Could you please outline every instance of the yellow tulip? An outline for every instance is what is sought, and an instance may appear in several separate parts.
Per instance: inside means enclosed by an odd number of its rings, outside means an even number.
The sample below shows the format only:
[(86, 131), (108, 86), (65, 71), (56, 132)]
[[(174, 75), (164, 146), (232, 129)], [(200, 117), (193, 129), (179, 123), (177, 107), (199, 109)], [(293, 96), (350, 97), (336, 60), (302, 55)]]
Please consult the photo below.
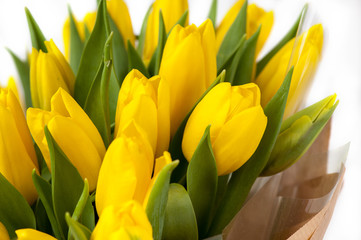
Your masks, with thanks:
[(198, 29), (194, 24), (185, 28), (178, 25), (171, 32), (165, 46), (159, 74), (169, 84), (170, 90), (170, 116), (171, 136), (173, 136), (186, 115), (205, 91), (215, 79), (217, 73), (215, 35), (212, 22), (208, 18)]
[(35, 141), (39, 147), (50, 170), (50, 156), (44, 132), (44, 128), (46, 125), (56, 142), (78, 171), (83, 178), (87, 178), (89, 182), (89, 187), (91, 191), (95, 189), (99, 171), (102, 160), (105, 154), (105, 147), (100, 134), (90, 119), (83, 110), (69, 94), (64, 90), (60, 88), (54, 95), (51, 100), (51, 111), (47, 111), (30, 107), (27, 112), (27, 120), (30, 130)]
[(114, 22), (121, 34), (123, 38), (126, 47), (127, 46), (127, 42), (128, 40), (133, 44), (131, 45), (135, 46), (135, 36), (133, 30), (132, 24), (127, 5), (125, 3), (123, 0), (107, 0), (107, 9), (108, 11), (110, 16)]
[(121, 204), (131, 200), (135, 200), (146, 205), (147, 200), (154, 182), (160, 170), (167, 164), (171, 162), (170, 154), (165, 152), (163, 156), (154, 161), (154, 156), (149, 142), (143, 137), (142, 130), (134, 121), (131, 121), (122, 132), (122, 134), (112, 142), (107, 151), (102, 164), (99, 175), (96, 198), (96, 206), (99, 217), (101, 216), (104, 209), (108, 206)]
[[(85, 27), (90, 32), (92, 31), (95, 24), (96, 16), (96, 12), (89, 12), (91, 13), (87, 13), (83, 19), (83, 21), (79, 21), (74, 17), (75, 24), (81, 40), (85, 42)], [(64, 50), (66, 59), (69, 60), (70, 56), (70, 20), (68, 16), (63, 26), (63, 34)]]
[[(149, 63), (154, 52), (158, 44), (159, 24), (159, 13), (161, 9), (164, 21), (164, 23), (167, 34), (171, 29), (178, 21), (188, 8), (188, 0), (171, 0), (173, 1), (165, 0), (155, 0), (155, 2), (153, 3), (151, 12), (148, 18), (146, 32), (145, 43), (143, 57), (145, 63)], [(187, 19), (186, 25), (188, 25), (188, 17)]]
[(202, 100), (197, 106), (191, 115), (187, 123), (184, 133), (182, 145), (184, 155), (189, 162), (207, 126), (211, 124), (210, 133), (210, 138), (219, 176), (233, 172), (243, 165), (252, 155), (257, 148), (265, 130), (267, 123), (267, 119), (260, 104), (260, 92), (258, 87), (252, 83), (239, 86), (231, 86), (230, 83), (220, 83), (211, 90)]
[(7, 87), (12, 90), (12, 91), (15, 95), (19, 101), (20, 103), (21, 101), (19, 95), (19, 93), (14, 77), (11, 76), (10, 78), (9, 76), (8, 83)]
[(100, 170), (96, 198), (96, 206), (99, 217), (106, 206), (113, 205), (117, 203), (123, 203), (129, 200), (136, 200), (139, 202), (143, 202), (145, 196), (150, 182), (154, 163), (154, 157), (153, 152), (149, 143), (143, 136), (142, 131), (133, 120), (124, 128), (121, 135), (112, 142), (106, 153)]
[(134, 201), (129, 201), (121, 205), (115, 206), (111, 205), (104, 209), (103, 213), (100, 217), (98, 222), (91, 236), (91, 240), (119, 239), (126, 240), (138, 239), (145, 240), (149, 240), (153, 239), (152, 234), (152, 227), (150, 223), (144, 210), (140, 204)]
[(19, 240), (55, 240), (57, 239), (52, 236), (34, 229), (30, 229), (19, 229), (15, 231), (16, 234), (18, 238), (16, 239)]
[(118, 136), (122, 133), (123, 129), (130, 121), (134, 120), (144, 131), (146, 135), (145, 138), (149, 141), (156, 156), (160, 156), (169, 147), (170, 129), (169, 102), (169, 87), (166, 82), (157, 76), (148, 79), (141, 73), (137, 70), (132, 70), (126, 77), (119, 92), (116, 114), (115, 129), (114, 136)]
[[(261, 103), (264, 107), (275, 94), (281, 85), (283, 81), (289, 66), (294, 66), (294, 69), (286, 107), (284, 115), (284, 119), (295, 113), (302, 103), (302, 101), (309, 88), (313, 76), (317, 68), (317, 66), (321, 56), (323, 41), (323, 28), (321, 24), (317, 24), (310, 28), (307, 32), (303, 33), (297, 41), (295, 47), (295, 39), (290, 41), (272, 58), (259, 75), (255, 81), (260, 87), (262, 94)], [(292, 55), (292, 60), (290, 60)]]
[(7, 230), (4, 225), (0, 222), (0, 239), (5, 240), (10, 240), (10, 238), (8, 234)]
[[(257, 30), (260, 25), (262, 25), (256, 48), (256, 56), (260, 52), (270, 33), (273, 25), (274, 16), (272, 11), (268, 12), (254, 4), (247, 5), (247, 17), (246, 30), (247, 38), (250, 38)], [(228, 12), (221, 23), (218, 27), (216, 31), (216, 35), (217, 49), (219, 49), (224, 38), (226, 34), (236, 18), (240, 10), (244, 3), (244, 0), (240, 0), (233, 5), (233, 6)]]
[(24, 197), (31, 205), (36, 200), (37, 194), (35, 187), (32, 180), (32, 173), (33, 169), (38, 169), (38, 164), (33, 144), (23, 111), (16, 97), (12, 91), (5, 88), (6, 89), (0, 89), (0, 134), (1, 138), (0, 145), (0, 172)]
[[(130, 40), (134, 47), (135, 43), (135, 36), (134, 34), (131, 20), (127, 6), (123, 0), (107, 0), (107, 9), (110, 16), (116, 25), (122, 36), (124, 41), (125, 46), (127, 46), (127, 41)], [(76, 27), (80, 37), (83, 42), (85, 41), (85, 26), (90, 33), (93, 29), (95, 24), (96, 18), (96, 12), (91, 12), (86, 14), (82, 21), (79, 21), (74, 18)], [(70, 21), (68, 17), (63, 26), (63, 37), (65, 57), (69, 60), (70, 54)]]
[(48, 52), (46, 54), (40, 50), (39, 52), (33, 48), (31, 56), (30, 71), (30, 84), (31, 94), (33, 106), (46, 110), (50, 110), (50, 102), (51, 98), (56, 91), (61, 87), (66, 91), (72, 95), (74, 88), (75, 77), (68, 63), (53, 41), (51, 40), (49, 41), (44, 41)]

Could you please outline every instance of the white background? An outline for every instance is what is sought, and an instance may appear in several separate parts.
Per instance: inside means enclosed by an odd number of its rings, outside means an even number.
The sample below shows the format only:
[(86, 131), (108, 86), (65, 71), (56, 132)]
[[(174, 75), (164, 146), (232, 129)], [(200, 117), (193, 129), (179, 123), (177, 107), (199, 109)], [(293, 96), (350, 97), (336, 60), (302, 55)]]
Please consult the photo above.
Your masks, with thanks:
[[(332, 93), (336, 92), (340, 103), (334, 115), (331, 145), (331, 150), (351, 141), (351, 146), (346, 166), (345, 182), (325, 238), (329, 240), (348, 239), (361, 239), (361, 151), (361, 109), (360, 105), (361, 101), (361, 0), (310, 0), (311, 12), (316, 12), (316, 16), (312, 23), (322, 22), (325, 29), (325, 42), (322, 61), (315, 77), (315, 81), (308, 99), (309, 104), (321, 99)], [(46, 38), (53, 38), (59, 48), (63, 50), (62, 35), (62, 26), (67, 14), (67, 2), (71, 5), (75, 16), (79, 19), (83, 18), (86, 12), (94, 10), (96, 0), (75, 0), (71, 1), (59, 0), (22, 0), (10, 1), (0, 0), (0, 82), (4, 85), (11, 74), (17, 77), (16, 71), (10, 56), (3, 47), (8, 47), (18, 55), (24, 58), (27, 51), (31, 51), (31, 44), (24, 11), (24, 7), (27, 6), (40, 26)], [(297, 16), (304, 2), (300, 0), (258, 0), (254, 1), (267, 9), (275, 9), (275, 26), (265, 48), (269, 48), (278, 40), (277, 36), (286, 32)], [(132, 19), (135, 32), (139, 32), (144, 15), (152, 0), (128, 0), (127, 2)], [(211, 0), (189, 0), (190, 12), (190, 21), (198, 25), (206, 18)], [(235, 0), (219, 0), (218, 21), (222, 18), (227, 10)]]

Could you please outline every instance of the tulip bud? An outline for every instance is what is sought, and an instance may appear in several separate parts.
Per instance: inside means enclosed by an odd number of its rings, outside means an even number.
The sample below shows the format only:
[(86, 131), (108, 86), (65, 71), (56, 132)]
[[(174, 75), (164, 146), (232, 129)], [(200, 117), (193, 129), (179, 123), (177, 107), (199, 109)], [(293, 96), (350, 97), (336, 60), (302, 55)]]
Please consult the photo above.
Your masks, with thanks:
[[(259, 53), (266, 41), (272, 29), (274, 16), (272, 11), (268, 12), (254, 4), (247, 5), (247, 17), (246, 30), (247, 38), (250, 38), (257, 30), (261, 24), (261, 30), (260, 34), (258, 38), (256, 49), (256, 56)], [(235, 20), (240, 10), (244, 3), (244, 0), (240, 0), (233, 5), (233, 6), (228, 12), (219, 26), (217, 27), (216, 34), (217, 49), (219, 49), (226, 34), (231, 26)]]
[(153, 152), (150, 145), (147, 140), (143, 137), (142, 130), (132, 120), (125, 128), (120, 136), (113, 141), (109, 147), (106, 153), (100, 170), (96, 198), (96, 206), (99, 217), (101, 216), (103, 211), (107, 206), (117, 204), (123, 203), (130, 200), (135, 200), (142, 203), (144, 199), (151, 180), (154, 162)]
[(338, 104), (338, 100), (336, 103), (336, 93), (298, 112), (283, 122), (278, 136), (267, 165), (263, 171), (262, 175), (271, 175), (276, 174), (286, 169), (296, 162), (309, 148), (327, 123)]
[(124, 128), (130, 121), (134, 120), (137, 124), (144, 132), (146, 136), (143, 136), (149, 141), (156, 156), (160, 155), (169, 147), (170, 129), (169, 102), (169, 88), (166, 82), (158, 76), (148, 79), (141, 73), (137, 70), (132, 70), (126, 77), (119, 92), (116, 114), (115, 129), (114, 137), (120, 136)]
[(208, 19), (198, 28), (194, 25), (184, 28), (179, 25), (175, 26), (169, 36), (164, 49), (159, 75), (169, 84), (170, 90), (170, 117), (171, 135), (172, 137), (187, 114), (201, 96), (216, 78), (217, 71), (216, 58), (215, 34), (212, 22)]
[(5, 240), (10, 240), (9, 234), (8, 234), (7, 230), (4, 225), (0, 222), (0, 239)]
[[(110, 16), (116, 25), (123, 38), (126, 47), (128, 39), (133, 45), (135, 45), (135, 36), (134, 34), (131, 20), (127, 6), (123, 0), (107, 0), (107, 9)], [(90, 33), (93, 29), (95, 24), (96, 18), (96, 12), (90, 12), (85, 15), (83, 21), (77, 21), (74, 17), (76, 27), (80, 37), (83, 42), (85, 41), (85, 26)], [(68, 17), (64, 23), (63, 30), (64, 51), (67, 60), (69, 60), (70, 52), (69, 45), (70, 47), (70, 21)]]
[(15, 232), (17, 236), (17, 240), (55, 240), (57, 239), (52, 236), (34, 229), (32, 229), (28, 228), (30, 229), (19, 229), (15, 231)]
[[(156, 0), (153, 4), (151, 13), (148, 18), (147, 23), (145, 42), (143, 57), (145, 63), (149, 63), (156, 48), (158, 44), (159, 24), (159, 15), (160, 9), (162, 12), (166, 33), (168, 33), (171, 29), (178, 21), (188, 8), (188, 0), (171, 0), (173, 1), (165, 0)], [(185, 24), (188, 25), (188, 23)]]
[(24, 114), (18, 100), (12, 91), (7, 89), (0, 89), (0, 135), (2, 140), (0, 142), (0, 172), (24, 197), (31, 205), (37, 199), (37, 193), (32, 181), (32, 173), (33, 169), (38, 169), (38, 164), (33, 144), (28, 127), (27, 126)]
[(108, 0), (107, 3), (107, 9), (109, 13), (110, 16), (116, 25), (118, 30), (119, 30), (123, 38), (125, 46), (127, 46), (127, 42), (128, 40), (133, 44), (131, 45), (135, 46), (135, 36), (133, 30), (132, 24), (127, 5), (125, 3), (123, 0)]
[[(94, 27), (96, 18), (96, 12), (89, 12), (91, 13), (87, 13), (83, 19), (83, 21), (77, 21), (74, 16), (74, 21), (80, 38), (83, 42), (85, 41), (86, 31), (86, 27), (88, 32), (92, 31)], [(70, 20), (68, 16), (63, 26), (63, 35), (64, 49), (65, 57), (68, 61), (69, 60), (70, 56)]]
[(312, 27), (306, 32), (301, 35), (295, 45), (295, 39), (288, 42), (269, 62), (258, 76), (255, 82), (260, 87), (262, 94), (261, 102), (262, 106), (266, 106), (269, 101), (275, 94), (281, 85), (287, 70), (288, 66), (294, 66), (294, 69), (287, 101), (284, 117), (285, 119), (295, 113), (302, 103), (302, 101), (309, 88), (313, 76), (316, 70), (321, 54), (323, 42), (323, 28), (321, 24), (317, 24)]
[(225, 175), (235, 171), (245, 163), (250, 158), (257, 148), (265, 130), (267, 123), (267, 119), (260, 104), (260, 92), (258, 87), (254, 83), (237, 86), (231, 86), (230, 83), (220, 83), (209, 92), (196, 107), (190, 117), (185, 128), (182, 145), (184, 155), (189, 162), (200, 141), (207, 126), (211, 124), (210, 133), (210, 137), (218, 171), (218, 175)]
[(145, 240), (149, 240), (153, 239), (152, 234), (152, 227), (150, 223), (144, 210), (140, 204), (134, 201), (129, 201), (124, 204), (115, 206), (111, 205), (104, 209), (103, 213), (100, 217), (98, 222), (93, 232), (92, 232), (90, 240), (118, 239), (127, 240), (138, 239)]
[(50, 132), (56, 142), (68, 158), (77, 169), (82, 177), (88, 179), (89, 183), (89, 187), (91, 191), (95, 189), (99, 171), (102, 160), (105, 153), (105, 147), (100, 134), (97, 129), (81, 107), (77, 103), (66, 91), (60, 88), (54, 95), (51, 100), (51, 111), (47, 111), (33, 108), (29, 108), (27, 112), (27, 120), (30, 130), (35, 141), (39, 147), (49, 168), (51, 166), (49, 150), (47, 144), (44, 131), (44, 127), (47, 125)]
[(41, 49), (39, 52), (33, 48), (31, 56), (30, 71), (30, 84), (31, 94), (33, 106), (46, 110), (50, 110), (50, 100), (54, 93), (61, 87), (66, 91), (72, 95), (74, 88), (75, 77), (68, 63), (62, 54), (56, 46), (52, 40), (48, 41), (44, 41), (48, 52), (44, 53)]

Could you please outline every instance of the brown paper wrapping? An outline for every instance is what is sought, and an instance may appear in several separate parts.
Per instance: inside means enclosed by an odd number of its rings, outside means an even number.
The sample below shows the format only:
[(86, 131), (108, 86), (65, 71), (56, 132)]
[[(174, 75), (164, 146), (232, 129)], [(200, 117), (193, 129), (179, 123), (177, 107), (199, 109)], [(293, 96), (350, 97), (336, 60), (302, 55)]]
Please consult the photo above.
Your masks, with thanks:
[[(301, 159), (291, 167), (285, 171), (272, 177), (258, 178), (247, 201), (243, 207), (231, 222), (224, 230), (221, 238), (227, 240), (250, 239), (287, 239), (291, 240), (322, 239), (325, 233), (330, 220), (339, 194), (341, 190), (343, 177), (345, 170), (343, 163), (347, 157), (348, 145), (334, 152), (328, 152), (328, 145), (330, 134), (330, 122), (321, 133), (316, 141)], [(221, 239), (219, 236), (214, 239)]]

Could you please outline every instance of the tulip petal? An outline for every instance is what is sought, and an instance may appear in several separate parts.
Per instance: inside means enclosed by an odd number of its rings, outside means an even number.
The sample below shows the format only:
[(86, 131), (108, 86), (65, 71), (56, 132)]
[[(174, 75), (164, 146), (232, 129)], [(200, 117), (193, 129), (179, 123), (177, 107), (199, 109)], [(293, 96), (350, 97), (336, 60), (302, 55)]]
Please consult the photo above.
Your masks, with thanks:
[(20, 133), (17, 128), (14, 117), (9, 110), (2, 106), (0, 106), (0, 152), (1, 158), (0, 165), (0, 171), (9, 182), (24, 196), (27, 201), (31, 204), (35, 201), (37, 197), (37, 193), (34, 185), (32, 181), (32, 173), (33, 169), (37, 169), (32, 160), (27, 153), (26, 147), (25, 146), (21, 139)]
[[(218, 175), (224, 175), (233, 172), (243, 165), (252, 155), (257, 148), (262, 137), (267, 124), (267, 118), (264, 114), (263, 110), (261, 106), (257, 106), (252, 108), (247, 109), (235, 116), (223, 126), (217, 138), (212, 145), (218, 169)], [(233, 150), (237, 148), (237, 152)]]
[(40, 240), (38, 239), (45, 240), (56, 240), (55, 238), (50, 235), (47, 234), (36, 230), (34, 229), (30, 229), (20, 229), (15, 231), (18, 238), (16, 239), (21, 240)]
[(95, 188), (102, 159), (93, 143), (88, 137), (85, 131), (79, 126), (70, 119), (62, 116), (55, 116), (48, 124), (48, 128), (54, 139), (62, 150), (79, 172), (82, 178), (87, 178), (89, 182), (89, 187), (92, 192)]
[(100, 170), (96, 198), (96, 205), (98, 214), (101, 216), (104, 209), (110, 205), (117, 205), (133, 199), (139, 202), (143, 201), (151, 179), (151, 175), (148, 169), (144, 167), (144, 163), (147, 163), (149, 160), (145, 152), (135, 138), (128, 138), (123, 135), (112, 142), (106, 154)]
[(211, 125), (211, 134), (210, 134), (212, 143), (215, 140), (224, 124), (226, 121), (227, 117), (230, 107), (230, 103), (231, 87), (230, 83), (220, 83), (211, 90), (202, 100), (197, 106), (192, 113), (185, 128), (183, 138), (182, 144), (183, 154), (189, 162), (194, 152), (197, 147), (199, 142), (203, 135), (204, 131), (208, 125)]

